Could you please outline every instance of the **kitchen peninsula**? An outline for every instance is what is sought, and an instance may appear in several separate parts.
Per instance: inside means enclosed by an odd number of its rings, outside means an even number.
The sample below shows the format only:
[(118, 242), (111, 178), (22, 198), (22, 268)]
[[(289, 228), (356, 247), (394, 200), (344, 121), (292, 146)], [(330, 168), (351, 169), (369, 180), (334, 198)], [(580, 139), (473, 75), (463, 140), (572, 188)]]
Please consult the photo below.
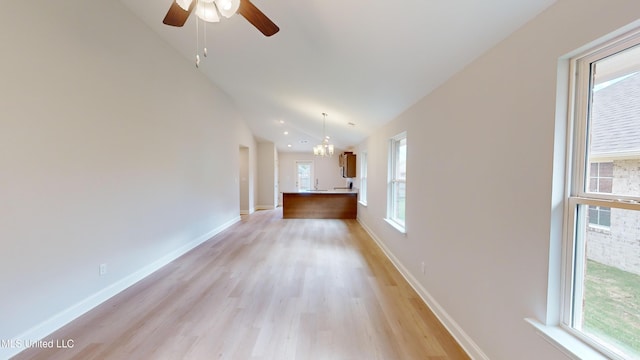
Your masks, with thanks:
[(303, 218), (326, 219), (356, 219), (357, 213), (357, 191), (347, 189), (345, 190), (340, 189), (336, 190), (316, 190), (292, 192), (283, 192), (283, 218)]

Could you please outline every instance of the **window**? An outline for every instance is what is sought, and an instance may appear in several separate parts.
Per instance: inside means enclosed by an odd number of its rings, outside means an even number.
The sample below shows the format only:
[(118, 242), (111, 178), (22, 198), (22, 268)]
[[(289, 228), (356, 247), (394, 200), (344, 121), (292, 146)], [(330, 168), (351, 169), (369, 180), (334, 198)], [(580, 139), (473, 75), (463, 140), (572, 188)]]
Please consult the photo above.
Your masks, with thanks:
[(388, 187), (388, 198), (387, 220), (390, 224), (402, 232), (405, 232), (405, 213), (406, 191), (406, 167), (407, 145), (406, 131), (390, 139), (389, 146), (389, 164)]
[(298, 191), (308, 191), (312, 189), (313, 173), (313, 161), (296, 161), (296, 187)]
[(367, 152), (362, 152), (360, 157), (361, 161), (360, 168), (360, 179), (359, 200), (363, 205), (367, 205)]
[(597, 206), (588, 206), (588, 219), (589, 225), (596, 227), (600, 227), (606, 229), (610, 227), (611, 219), (611, 210), (609, 207)]
[(612, 193), (613, 173), (613, 162), (596, 162), (590, 163), (589, 170), (589, 191), (592, 192), (608, 193)]
[[(603, 193), (612, 193), (613, 173), (613, 162), (591, 162), (589, 168), (589, 191)], [(610, 228), (611, 210), (609, 207), (597, 206), (588, 206), (588, 222), (590, 226), (606, 229)]]
[(574, 113), (569, 127), (573, 133), (569, 152), (570, 174), (565, 223), (564, 294), (562, 324), (571, 333), (607, 356), (614, 359), (640, 358), (640, 33), (617, 40), (573, 61), (575, 79), (573, 95)]

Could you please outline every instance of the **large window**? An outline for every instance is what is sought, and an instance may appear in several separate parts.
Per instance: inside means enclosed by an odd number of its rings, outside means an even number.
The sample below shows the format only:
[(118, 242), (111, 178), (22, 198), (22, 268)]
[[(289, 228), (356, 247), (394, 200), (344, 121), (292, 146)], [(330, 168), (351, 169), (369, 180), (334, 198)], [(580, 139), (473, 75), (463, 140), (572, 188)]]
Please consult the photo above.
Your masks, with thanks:
[(390, 139), (389, 144), (389, 164), (388, 187), (388, 201), (387, 218), (386, 220), (399, 230), (405, 232), (405, 213), (406, 191), (406, 168), (407, 146), (407, 140), (406, 133), (404, 132)]
[(564, 304), (561, 322), (570, 332), (610, 358), (617, 359), (636, 359), (640, 356), (640, 36), (636, 34), (615, 41), (573, 61), (574, 71), (574, 111), (570, 125), (572, 132), (569, 160), (571, 165), (565, 228)]
[(363, 205), (367, 205), (367, 152), (361, 152), (361, 158), (360, 156), (361, 161), (360, 166), (360, 183), (359, 196), (359, 200)]

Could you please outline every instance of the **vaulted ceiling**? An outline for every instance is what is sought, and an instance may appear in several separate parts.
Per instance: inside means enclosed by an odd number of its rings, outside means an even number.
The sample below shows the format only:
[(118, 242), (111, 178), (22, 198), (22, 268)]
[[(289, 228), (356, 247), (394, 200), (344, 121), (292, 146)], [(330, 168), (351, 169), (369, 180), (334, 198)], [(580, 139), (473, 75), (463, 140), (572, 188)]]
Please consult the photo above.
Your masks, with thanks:
[[(322, 113), (327, 112), (327, 133), (338, 148), (344, 149), (359, 143), (374, 129), (393, 119), (484, 52), (552, 4), (555, 0), (405, 0), (400, 1), (362, 0), (341, 1), (337, 0), (253, 0), (254, 4), (281, 28), (273, 37), (265, 37), (240, 15), (204, 26), (200, 21), (198, 41), (196, 35), (196, 17), (194, 12), (182, 28), (166, 26), (162, 21), (173, 0), (120, 0), (135, 14), (188, 60), (184, 66), (191, 66), (222, 89), (230, 96), (258, 139), (274, 142), (280, 151), (311, 151), (312, 146), (320, 142), (323, 131)], [(197, 70), (195, 64), (197, 41), (201, 49), (206, 44), (208, 56), (202, 60)]]

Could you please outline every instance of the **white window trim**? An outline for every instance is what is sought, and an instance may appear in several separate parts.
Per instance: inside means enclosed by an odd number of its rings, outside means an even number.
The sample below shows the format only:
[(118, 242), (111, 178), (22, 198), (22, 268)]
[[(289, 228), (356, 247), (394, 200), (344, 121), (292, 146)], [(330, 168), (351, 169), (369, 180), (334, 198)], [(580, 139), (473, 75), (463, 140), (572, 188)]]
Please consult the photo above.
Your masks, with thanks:
[(399, 232), (404, 235), (406, 235), (406, 228), (401, 226), (401, 225), (394, 221), (388, 218), (384, 218), (384, 221), (392, 227)]
[[(395, 180), (394, 178), (396, 163), (396, 148), (395, 144), (399, 141), (407, 138), (407, 132), (403, 131), (389, 139), (388, 164), (387, 197), (387, 208), (385, 221), (402, 234), (406, 234), (406, 218), (405, 220), (405, 225), (398, 222), (391, 216), (393, 212), (395, 200), (393, 183), (397, 183), (404, 182), (406, 191), (406, 180)], [(405, 205), (405, 215), (406, 213), (406, 203)]]
[[(580, 53), (583, 49), (579, 50), (560, 59), (558, 77), (572, 80), (565, 83), (559, 80), (556, 99), (557, 103), (556, 134), (554, 157), (554, 175), (552, 197), (553, 208), (562, 209), (562, 214), (556, 211), (552, 211), (549, 263), (549, 270), (546, 317), (542, 319), (527, 318), (523, 319), (532, 326), (537, 333), (572, 359), (591, 359), (595, 360), (620, 358), (618, 356), (593, 345), (591, 342), (564, 324), (568, 316), (566, 309), (570, 309), (571, 298), (567, 296), (572, 285), (571, 277), (566, 276), (574, 270), (569, 259), (573, 257), (573, 234), (565, 224), (573, 223), (574, 213), (568, 210), (573, 208), (569, 200), (569, 190), (577, 184), (570, 179), (576, 179), (571, 175), (577, 172), (573, 165), (573, 152), (576, 147), (573, 143), (575, 130), (573, 117), (576, 106), (584, 105), (573, 102), (578, 98), (575, 93), (576, 87), (574, 76), (576, 69), (574, 60), (613, 47), (628, 48), (631, 38), (640, 36), (640, 19), (597, 41), (602, 46)], [(631, 198), (611, 195), (605, 195), (596, 201), (589, 200), (588, 203), (606, 206), (616, 202), (616, 207), (640, 209), (640, 205)], [(571, 95), (566, 98), (567, 91)]]
[(533, 326), (537, 333), (554, 346), (560, 350), (571, 359), (578, 360), (590, 359), (591, 360), (610, 360), (610, 359), (594, 349), (581, 340), (565, 328), (559, 325), (553, 326), (545, 325), (538, 321), (531, 318), (527, 318), (524, 320)]
[(585, 258), (583, 246), (574, 242), (577, 237), (582, 237), (574, 231), (580, 231), (581, 225), (576, 226), (577, 222), (585, 217), (576, 217), (581, 205), (603, 206), (611, 209), (622, 208), (633, 210), (640, 210), (640, 206), (635, 202), (639, 199), (634, 197), (600, 193), (592, 193), (586, 188), (588, 172), (587, 151), (587, 122), (590, 97), (591, 64), (617, 52), (625, 50), (638, 42), (637, 34), (630, 34), (622, 38), (586, 55), (575, 58), (572, 64), (576, 77), (573, 98), (576, 104), (569, 120), (575, 131), (569, 134), (574, 139), (573, 146), (567, 150), (567, 163), (571, 164), (571, 173), (568, 191), (565, 228), (563, 241), (565, 250), (564, 254), (563, 293), (564, 302), (562, 308), (560, 323), (582, 340), (606, 355), (614, 359), (622, 357), (579, 332), (573, 329), (571, 324), (574, 320), (575, 313), (581, 313), (580, 301), (573, 301), (573, 297), (581, 298), (583, 293), (582, 281), (576, 281), (575, 277), (583, 273), (583, 262), (574, 260)]

